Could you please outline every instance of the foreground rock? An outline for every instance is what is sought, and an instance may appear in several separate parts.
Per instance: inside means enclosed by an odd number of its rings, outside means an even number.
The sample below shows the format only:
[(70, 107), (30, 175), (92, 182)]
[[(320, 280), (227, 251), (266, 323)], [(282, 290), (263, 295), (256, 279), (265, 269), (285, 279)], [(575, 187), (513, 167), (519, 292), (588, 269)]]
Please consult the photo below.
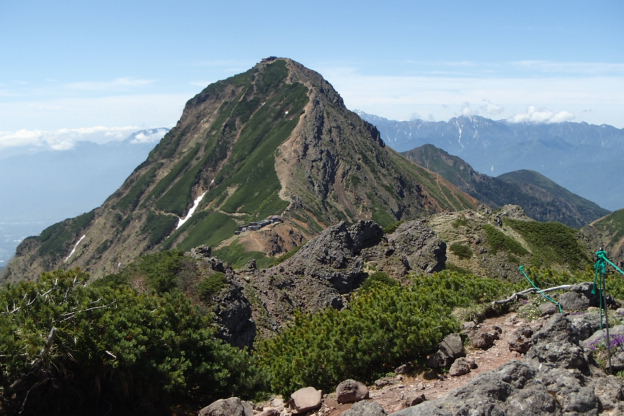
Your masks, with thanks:
[(474, 379), (468, 384), (450, 393), (445, 397), (416, 405), (392, 414), (398, 416), (496, 415), (519, 416), (550, 414), (555, 415), (597, 415), (603, 412), (611, 414), (624, 414), (624, 379), (606, 375), (594, 362), (580, 343), (582, 340), (577, 329), (565, 315), (556, 314), (546, 322), (542, 329), (535, 333), (531, 339), (531, 345), (524, 361), (514, 360), (504, 365), (497, 370), (482, 374)]
[(241, 401), (241, 398), (236, 397), (225, 399), (221, 399), (216, 401), (199, 411), (198, 416), (253, 416), (253, 410), (251, 405), (247, 402)]
[(378, 404), (374, 402), (370, 401), (360, 401), (352, 406), (348, 411), (343, 414), (343, 416), (383, 416), (387, 415), (384, 409)]
[(293, 414), (301, 414), (318, 409), (321, 406), (322, 392), (318, 390), (313, 387), (305, 387), (291, 394), (291, 398), (290, 405), (293, 410)]
[(336, 387), (337, 403), (351, 403), (358, 402), (365, 399), (369, 398), (369, 392), (367, 387), (361, 382), (349, 379), (342, 382)]

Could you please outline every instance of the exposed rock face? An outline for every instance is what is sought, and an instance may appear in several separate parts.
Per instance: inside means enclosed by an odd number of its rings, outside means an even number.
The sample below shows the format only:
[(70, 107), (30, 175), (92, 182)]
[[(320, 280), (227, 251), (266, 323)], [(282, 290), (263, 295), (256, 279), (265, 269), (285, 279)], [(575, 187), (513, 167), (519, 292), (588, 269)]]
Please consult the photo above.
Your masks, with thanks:
[(423, 403), (392, 414), (398, 416), (439, 416), (472, 415), (508, 415), (519, 416), (549, 414), (558, 415), (597, 415), (603, 411), (610, 411), (620, 415), (624, 411), (623, 394), (624, 382), (617, 377), (605, 375), (602, 370), (594, 366), (579, 343), (580, 337), (575, 327), (565, 315), (557, 314), (548, 320), (544, 327), (532, 337), (533, 346), (528, 351), (526, 361), (512, 361), (497, 370), (480, 375), (467, 385), (452, 392), (447, 397)]
[(247, 402), (242, 401), (237, 397), (234, 397), (226, 399), (221, 399), (216, 401), (199, 411), (198, 416), (253, 416), (253, 407)]
[(240, 347), (247, 346), (251, 347), (256, 335), (256, 327), (255, 323), (252, 319), (252, 309), (251, 304), (248, 299), (244, 296), (242, 287), (238, 285), (233, 284), (228, 286), (228, 290), (221, 292), (214, 301), (216, 306), (215, 312), (220, 329), (220, 337), (233, 345)]
[(355, 380), (349, 379), (342, 382), (336, 387), (337, 403), (351, 403), (360, 401), (369, 398), (369, 393), (368, 388), (362, 383)]
[[(344, 222), (327, 229), (318, 237), (306, 244), (295, 257), (291, 258), (281, 266), (286, 273), (301, 276), (308, 276), (327, 281), (337, 290), (341, 293), (349, 292), (358, 287), (366, 275), (363, 271), (363, 261), (359, 255), (363, 249), (379, 244), (384, 232), (380, 226), (371, 221), (360, 221), (348, 228)], [(267, 273), (274, 272), (270, 268)]]
[(436, 235), (432, 229), (427, 226), (425, 221), (421, 220), (419, 221), (411, 221), (401, 224), (394, 233), (388, 237), (388, 241), (389, 249), (394, 256), (400, 257), (404, 266), (406, 271), (426, 272), (430, 273), (442, 270), (444, 268), (446, 260), (446, 244)]

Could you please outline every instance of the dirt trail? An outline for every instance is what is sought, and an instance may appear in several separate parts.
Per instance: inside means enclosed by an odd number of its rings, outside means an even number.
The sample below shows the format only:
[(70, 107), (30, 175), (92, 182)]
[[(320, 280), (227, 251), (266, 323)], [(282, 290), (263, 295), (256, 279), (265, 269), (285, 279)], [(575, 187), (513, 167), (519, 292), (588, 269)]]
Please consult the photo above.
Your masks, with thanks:
[[(516, 313), (510, 313), (502, 316), (485, 320), (480, 326), (490, 326), (495, 325), (503, 329), (500, 339), (495, 341), (494, 346), (487, 350), (482, 350), (466, 347), (466, 358), (474, 360), (479, 367), (464, 375), (455, 377), (444, 375), (439, 379), (426, 379), (423, 375), (411, 376), (397, 376), (398, 383), (380, 388), (370, 387), (370, 398), (381, 405), (389, 414), (404, 408), (404, 400), (407, 395), (413, 393), (424, 394), (427, 400), (431, 400), (445, 396), (449, 392), (465, 385), (480, 374), (496, 369), (510, 361), (523, 358), (523, 355), (514, 351), (510, 351), (508, 347), (511, 336), (515, 329), (527, 325), (536, 330), (540, 323), (527, 321), (518, 317)], [(325, 400), (323, 407), (317, 414), (327, 416), (340, 416), (352, 406), (348, 404), (338, 404), (335, 399), (335, 394), (330, 394)]]

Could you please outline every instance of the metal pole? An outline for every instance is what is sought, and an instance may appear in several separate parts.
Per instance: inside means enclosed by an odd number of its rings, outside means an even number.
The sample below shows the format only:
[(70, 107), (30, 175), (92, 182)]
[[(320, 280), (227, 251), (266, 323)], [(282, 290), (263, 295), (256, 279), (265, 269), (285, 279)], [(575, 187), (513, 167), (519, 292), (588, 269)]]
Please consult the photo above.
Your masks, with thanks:
[(601, 273), (601, 302), (604, 313), (605, 319), (606, 341), (607, 350), (608, 368), (608, 372), (612, 374), (611, 355), (611, 349), (609, 329), (608, 314), (608, 308), (606, 302), (606, 273)]

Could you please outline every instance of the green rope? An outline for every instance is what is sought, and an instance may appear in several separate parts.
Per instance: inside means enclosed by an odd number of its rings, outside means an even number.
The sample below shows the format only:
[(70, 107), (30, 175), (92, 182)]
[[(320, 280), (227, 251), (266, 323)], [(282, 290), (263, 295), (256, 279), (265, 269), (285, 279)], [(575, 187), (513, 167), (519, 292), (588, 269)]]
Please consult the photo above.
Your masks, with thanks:
[(519, 266), (519, 270), (530, 284), (536, 289), (538, 293), (546, 299), (554, 304), (559, 307), (558, 308), (560, 313), (563, 313), (563, 308), (561, 304), (554, 299), (548, 295), (542, 292), (541, 290), (528, 275), (523, 265)]

